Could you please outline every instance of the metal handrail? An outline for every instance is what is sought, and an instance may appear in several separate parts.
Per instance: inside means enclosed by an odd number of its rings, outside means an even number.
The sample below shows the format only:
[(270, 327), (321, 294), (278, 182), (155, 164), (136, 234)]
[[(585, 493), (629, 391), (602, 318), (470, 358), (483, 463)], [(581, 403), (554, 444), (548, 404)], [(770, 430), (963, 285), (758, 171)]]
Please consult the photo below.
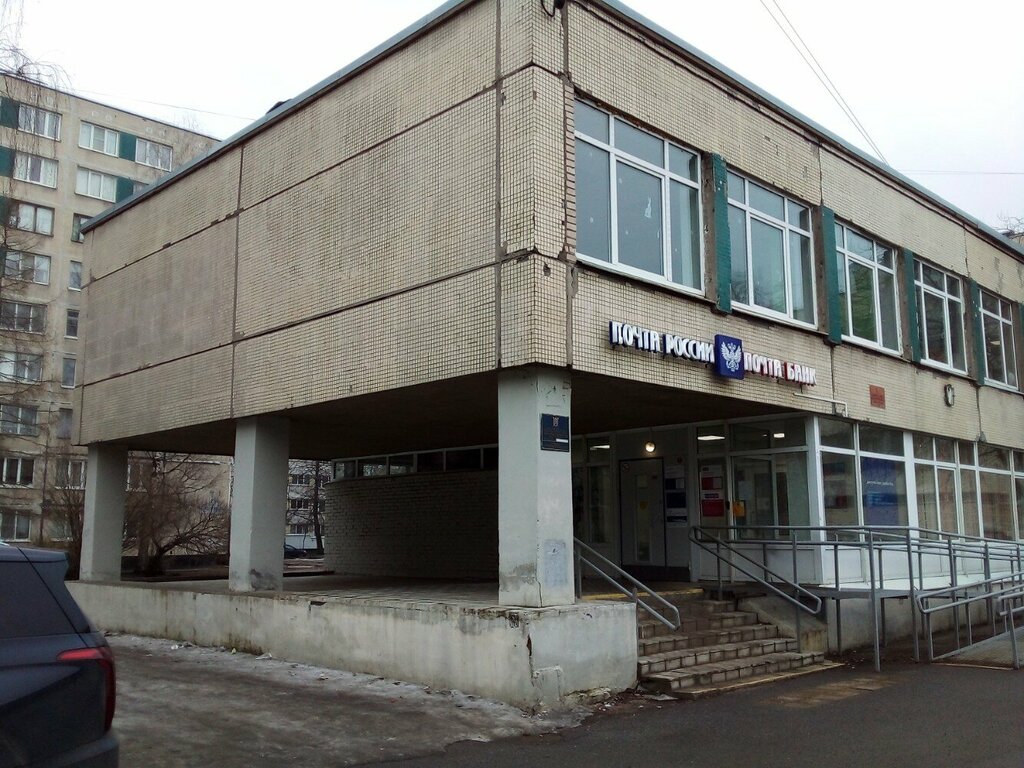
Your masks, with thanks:
[[(1010, 632), (1014, 669), (1020, 668), (1015, 632), (1014, 615), (1024, 611), (1024, 606), (1014, 606), (1012, 602), (1024, 600), (1024, 573), (1014, 572), (1009, 575), (991, 578), (966, 585), (945, 587), (919, 593), (916, 600), (917, 607), (925, 620), (928, 643), (928, 659), (932, 661), (949, 657), (974, 644), (970, 610), (972, 604), (983, 602), (988, 604), (994, 634), (996, 613), (993, 609), (994, 602), (1003, 608), (998, 614), (1004, 621), (1004, 634)], [(956, 649), (935, 656), (931, 616), (941, 611), (953, 611), (956, 625)], [(966, 646), (962, 646), (960, 641), (959, 612), (961, 608), (966, 609), (967, 639)], [(933, 600), (944, 601), (936, 605), (930, 605)], [(1002, 607), (1010, 602), (1010, 608)]]
[[(681, 618), (677, 607), (588, 545), (574, 537), (577, 563), (576, 574), (576, 589), (577, 597), (582, 596), (581, 573), (580, 564), (585, 564), (612, 586), (626, 596), (631, 598), (637, 606), (641, 607), (654, 618), (674, 631), (681, 626)], [(624, 579), (633, 585), (633, 589), (629, 589), (614, 579), (596, 564), (584, 557), (583, 550), (616, 573), (618, 577)], [(667, 615), (663, 615), (638, 597), (640, 589), (661, 604)], [(667, 616), (674, 616), (674, 621)]]
[(795, 592), (803, 596), (813, 604), (813, 608), (807, 605), (776, 587), (773, 583), (746, 570), (732, 561), (728, 561), (729, 565), (755, 581), (792, 604), (811, 614), (817, 614), (821, 608), (821, 598), (798, 583), (783, 576), (768, 568), (766, 564), (759, 563), (748, 555), (731, 546), (728, 542), (716, 536), (709, 534), (706, 529), (700, 526), (696, 526), (690, 529), (690, 541), (705, 551), (716, 556), (720, 562), (724, 560), (720, 553), (708, 546), (699, 537), (703, 535), (710, 541), (745, 560), (766, 575), (770, 575), (775, 578), (776, 582), (784, 584), (789, 587)]

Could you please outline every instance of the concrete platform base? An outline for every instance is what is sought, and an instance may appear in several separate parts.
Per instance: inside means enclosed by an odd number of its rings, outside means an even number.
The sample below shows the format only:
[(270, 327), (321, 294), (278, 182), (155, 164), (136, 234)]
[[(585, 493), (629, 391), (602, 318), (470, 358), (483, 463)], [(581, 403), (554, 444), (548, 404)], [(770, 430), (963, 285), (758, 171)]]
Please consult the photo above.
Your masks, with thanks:
[(390, 595), (340, 596), (324, 590), (313, 593), (231, 593), (218, 586), (72, 582), (67, 585), (83, 609), (101, 629), (190, 641), (199, 645), (233, 647), (255, 653), (269, 652), (278, 658), (459, 690), (504, 701), (525, 709), (539, 709), (593, 698), (596, 692), (615, 693), (636, 684), (637, 656), (635, 607), (630, 603), (592, 602), (546, 608), (514, 608), (443, 596), (436, 601), (419, 595), (405, 600)]

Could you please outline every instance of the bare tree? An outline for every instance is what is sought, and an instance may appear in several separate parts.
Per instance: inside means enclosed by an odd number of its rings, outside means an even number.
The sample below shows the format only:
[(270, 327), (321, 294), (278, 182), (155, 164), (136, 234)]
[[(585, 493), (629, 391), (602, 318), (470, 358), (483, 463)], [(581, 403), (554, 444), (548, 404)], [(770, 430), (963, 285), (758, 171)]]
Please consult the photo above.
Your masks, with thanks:
[(1019, 242), (1024, 241), (1024, 217), (1020, 216), (1000, 216), (1000, 221), (1003, 232), (1006, 236)]
[(138, 551), (138, 571), (150, 575), (161, 575), (164, 556), (174, 551), (191, 555), (226, 552), (229, 535), (229, 515), (227, 502), (217, 492), (217, 474), (225, 470), (222, 464), (191, 455), (151, 452), (133, 454), (129, 464), (128, 495), (125, 518), (125, 548)]

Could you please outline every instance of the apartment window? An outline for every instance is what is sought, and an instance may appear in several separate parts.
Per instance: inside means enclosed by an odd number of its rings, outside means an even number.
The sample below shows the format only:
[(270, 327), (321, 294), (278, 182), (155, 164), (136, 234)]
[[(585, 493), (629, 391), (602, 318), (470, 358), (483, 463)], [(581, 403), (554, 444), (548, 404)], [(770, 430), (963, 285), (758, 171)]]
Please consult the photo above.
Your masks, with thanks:
[(82, 232), (82, 228), (89, 219), (90, 217), (80, 214), (74, 214), (72, 225), (72, 231), (71, 238), (72, 242), (83, 243), (85, 238)]
[(61, 386), (67, 388), (74, 388), (76, 376), (76, 358), (65, 357), (63, 360)]
[(110, 202), (116, 202), (116, 177), (89, 169), (79, 168), (77, 173), (76, 188), (76, 193)]
[(45, 305), (34, 304), (10, 301), (0, 301), (0, 327), (9, 330), (42, 333), (45, 329), (45, 319), (46, 309)]
[(1017, 386), (1016, 362), (1014, 346), (1012, 307), (1009, 302), (986, 291), (981, 291), (981, 313), (983, 325), (986, 368), (985, 375), (987, 380), (1013, 387)]
[(42, 356), (38, 355), (11, 351), (0, 351), (0, 382), (34, 383), (39, 381), (41, 377)]
[(16, 151), (15, 157), (14, 176), (16, 180), (32, 183), (51, 188), (55, 188), (57, 183), (57, 162), (51, 159)]
[(760, 311), (810, 324), (815, 323), (815, 295), (810, 226), (810, 211), (808, 207), (731, 171), (728, 175), (729, 227), (732, 255), (731, 294), (733, 302)]
[(19, 104), (18, 128), (22, 131), (47, 138), (57, 140), (60, 136), (61, 114), (32, 106)]
[(80, 129), (79, 146), (91, 150), (114, 156), (118, 155), (118, 135), (116, 131), (82, 121)]
[(37, 412), (35, 408), (7, 403), (0, 403), (0, 433), (20, 435), (38, 435)]
[(310, 524), (303, 523), (297, 524), (293, 523), (288, 525), (288, 533), (294, 535), (305, 535), (309, 533)]
[(54, 209), (23, 202), (14, 201), (10, 205), (8, 219), (9, 226), (24, 231), (44, 235), (52, 235), (53, 231)]
[(30, 518), (26, 515), (16, 513), (10, 510), (0, 511), (0, 540), (13, 541), (24, 540), (28, 540), (30, 535)]
[(2, 472), (2, 485), (31, 487), (33, 483), (34, 461), (28, 458), (6, 456), (2, 458), (2, 464), (0, 468)]
[(72, 422), (73, 410), (69, 408), (59, 408), (56, 426), (57, 439), (70, 439), (72, 431)]
[(170, 170), (172, 162), (172, 147), (140, 138), (136, 142), (136, 162), (145, 165), (165, 170)]
[(82, 262), (72, 260), (70, 263), (68, 288), (74, 290), (80, 290), (82, 286)]
[(78, 338), (79, 314), (79, 309), (68, 309), (66, 315), (66, 321), (65, 336), (69, 338)]
[(305, 486), (311, 484), (313, 476), (307, 473), (291, 473), (289, 476), (289, 484), (294, 485), (301, 485)]
[(700, 185), (698, 156), (693, 152), (671, 143), (583, 103), (575, 102), (576, 147), (577, 251), (584, 259), (611, 264), (626, 273), (696, 290), (702, 290)]
[(86, 461), (79, 459), (65, 459), (58, 462), (56, 468), (56, 487), (68, 489), (84, 489), (86, 482)]
[(894, 250), (844, 225), (837, 223), (835, 229), (840, 298), (843, 303), (843, 335), (856, 341), (887, 350), (898, 351), (900, 343), (899, 337)]
[(961, 281), (958, 277), (920, 261), (914, 261), (915, 283), (918, 296), (920, 332), (923, 345), (923, 359), (928, 362), (966, 373), (966, 355), (964, 339), (964, 306)]
[(6, 252), (4, 272), (6, 277), (22, 281), (45, 285), (49, 285), (50, 273), (50, 256), (26, 253), (15, 251)]
[(293, 498), (288, 500), (288, 510), (292, 512), (303, 511), (308, 511), (312, 509), (312, 501), (307, 498)]

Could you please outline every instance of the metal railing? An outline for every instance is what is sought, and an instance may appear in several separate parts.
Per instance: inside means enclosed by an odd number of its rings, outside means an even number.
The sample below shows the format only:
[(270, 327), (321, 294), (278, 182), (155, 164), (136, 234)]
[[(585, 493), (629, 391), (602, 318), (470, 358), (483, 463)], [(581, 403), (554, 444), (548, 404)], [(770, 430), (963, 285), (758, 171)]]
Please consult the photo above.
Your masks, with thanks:
[[(940, 587), (956, 588), (961, 581), (977, 584), (999, 572), (1001, 578), (1024, 572), (1024, 545), (1020, 542), (988, 539), (906, 526), (704, 526), (691, 529), (690, 539), (703, 550), (715, 556), (716, 578), (721, 589), (723, 567), (739, 573), (777, 594), (803, 584), (806, 592), (835, 599), (837, 646), (842, 651), (841, 599), (848, 597), (866, 597), (870, 599), (875, 670), (880, 670), (880, 646), (885, 635), (885, 599), (894, 597), (910, 598), (915, 661), (920, 659), (917, 611), (913, 610), (917, 594), (925, 589), (925, 580), (937, 578), (945, 582)], [(822, 550), (821, 566), (824, 570), (828, 550), (831, 555), (832, 573), (830, 579), (816, 569), (801, 575), (797, 558), (800, 550)], [(786, 577), (768, 567), (770, 553), (792, 561), (792, 576)], [(847, 565), (844, 574), (843, 553), (860, 552), (853, 567)], [(885, 574), (887, 562), (891, 570), (905, 571), (895, 576)], [(760, 549), (761, 561), (750, 554), (750, 548)]]
[[(576, 579), (576, 598), (582, 597), (582, 566), (586, 566), (617, 590), (624, 595), (631, 598), (637, 606), (643, 609), (654, 618), (672, 630), (678, 629), (682, 624), (678, 608), (617, 565), (577, 538), (574, 538), (576, 563), (575, 573)], [(641, 591), (661, 606), (663, 613), (640, 598)], [(615, 579), (616, 577), (632, 584), (632, 589)], [(614, 578), (605, 569), (614, 573)]]
[[(722, 599), (723, 588), (722, 565), (724, 560), (722, 550), (725, 549), (729, 557), (728, 563), (731, 569), (738, 571), (759, 584), (768, 591), (794, 606), (795, 628), (798, 651), (803, 651), (802, 637), (801, 615), (805, 612), (816, 615), (821, 611), (821, 598), (799, 584), (798, 575), (797, 548), (792, 548), (792, 578), (790, 579), (767, 567), (767, 556), (763, 557), (760, 563), (718, 536), (709, 533), (708, 529), (697, 526), (690, 529), (690, 541), (700, 548), (716, 557), (718, 600)], [(736, 559), (753, 567), (748, 571), (743, 564), (737, 564)], [(753, 570), (760, 570), (762, 575), (758, 576)]]
[[(974, 623), (971, 617), (971, 606), (982, 604), (986, 607), (988, 619), (991, 625), (991, 640), (1009, 632), (1015, 669), (1019, 667), (1014, 616), (1024, 610), (1024, 573), (1016, 572), (1006, 576), (997, 577), (961, 586), (952, 586), (919, 593), (916, 600), (917, 607), (924, 618), (929, 661), (935, 661), (955, 655), (974, 644)], [(940, 654), (935, 653), (932, 615), (947, 611), (953, 613), (955, 648)], [(966, 644), (962, 643), (960, 615), (962, 609), (965, 614)], [(997, 634), (996, 627), (996, 617), (1003, 618), (1003, 631)]]

